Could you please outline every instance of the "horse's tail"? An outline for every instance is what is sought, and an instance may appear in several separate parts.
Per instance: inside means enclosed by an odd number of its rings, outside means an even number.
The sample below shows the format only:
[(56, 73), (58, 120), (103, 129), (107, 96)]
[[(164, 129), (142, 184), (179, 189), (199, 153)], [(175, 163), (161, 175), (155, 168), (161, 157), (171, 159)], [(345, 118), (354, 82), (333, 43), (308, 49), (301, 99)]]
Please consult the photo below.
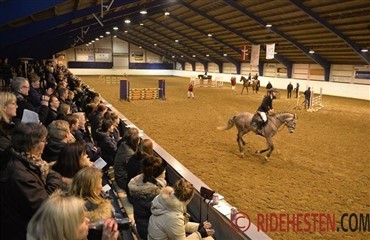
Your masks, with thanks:
[(228, 121), (227, 126), (221, 127), (217, 127), (218, 130), (227, 130), (233, 127), (235, 123), (235, 121), (234, 121), (236, 116), (231, 117)]

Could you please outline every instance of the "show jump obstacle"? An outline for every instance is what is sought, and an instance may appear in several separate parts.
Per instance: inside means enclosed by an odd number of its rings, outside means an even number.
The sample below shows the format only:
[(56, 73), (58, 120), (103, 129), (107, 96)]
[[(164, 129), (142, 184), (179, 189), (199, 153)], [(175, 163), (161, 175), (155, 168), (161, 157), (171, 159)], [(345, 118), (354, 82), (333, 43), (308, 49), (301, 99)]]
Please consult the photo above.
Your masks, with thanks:
[(216, 79), (214, 82), (212, 79), (212, 75), (198, 75), (198, 77), (193, 76), (192, 78), (191, 76), (191, 81), (194, 81), (196, 86), (203, 87), (223, 87), (223, 81), (219, 78), (221, 77), (216, 77)]
[(136, 100), (147, 100), (158, 99), (165, 100), (165, 80), (161, 79), (163, 80), (158, 80), (158, 88), (130, 88), (130, 82), (127, 80), (120, 80), (120, 99), (127, 100), (127, 101)]
[(310, 106), (308, 110), (307, 108), (307, 112), (315, 112), (319, 110), (324, 107), (322, 104), (322, 88), (320, 88), (320, 95), (315, 97), (314, 94), (313, 88), (312, 88), (310, 100)]

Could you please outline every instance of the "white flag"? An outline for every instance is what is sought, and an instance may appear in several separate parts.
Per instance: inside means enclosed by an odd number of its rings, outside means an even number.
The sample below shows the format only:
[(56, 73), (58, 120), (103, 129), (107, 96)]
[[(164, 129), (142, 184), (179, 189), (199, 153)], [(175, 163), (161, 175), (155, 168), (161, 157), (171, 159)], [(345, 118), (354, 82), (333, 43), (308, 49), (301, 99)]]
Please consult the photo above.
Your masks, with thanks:
[(266, 59), (274, 59), (275, 48), (275, 44), (266, 44)]
[(260, 45), (252, 45), (251, 55), (251, 59), (250, 64), (253, 66), (258, 66), (259, 64), (260, 47)]

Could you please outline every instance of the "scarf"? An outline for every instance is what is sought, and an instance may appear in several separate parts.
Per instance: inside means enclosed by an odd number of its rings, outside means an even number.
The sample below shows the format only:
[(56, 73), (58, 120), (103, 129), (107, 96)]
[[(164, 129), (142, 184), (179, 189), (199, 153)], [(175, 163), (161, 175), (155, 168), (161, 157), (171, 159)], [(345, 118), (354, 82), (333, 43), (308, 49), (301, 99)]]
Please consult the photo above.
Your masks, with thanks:
[(14, 152), (18, 155), (29, 164), (31, 169), (38, 170), (39, 170), (41, 174), (41, 178), (45, 185), (46, 183), (47, 176), (49, 173), (49, 166), (47, 162), (43, 160), (41, 159), (43, 158), (34, 155), (27, 152), (20, 152), (22, 153)]

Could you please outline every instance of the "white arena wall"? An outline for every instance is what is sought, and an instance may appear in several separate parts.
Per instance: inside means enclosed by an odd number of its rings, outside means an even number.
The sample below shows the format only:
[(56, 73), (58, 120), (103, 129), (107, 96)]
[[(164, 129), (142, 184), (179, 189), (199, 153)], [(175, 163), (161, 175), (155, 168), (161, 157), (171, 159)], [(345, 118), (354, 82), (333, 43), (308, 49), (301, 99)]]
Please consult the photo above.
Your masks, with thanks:
[[(322, 81), (282, 78), (278, 78), (259, 76), (259, 79), (263, 88), (270, 81), (273, 87), (285, 90), (289, 82), (291, 82), (295, 88), (297, 82), (300, 84), (300, 92), (304, 91), (308, 87), (313, 88), (315, 93), (319, 93), (321, 87), (323, 95), (328, 95), (366, 100), (370, 100), (370, 85), (361, 84), (345, 83)], [(196, 71), (172, 70), (157, 70), (115, 69), (70, 69), (76, 76), (91, 75), (121, 75), (122, 77), (125, 75), (156, 75), (167, 76), (196, 77), (200, 74), (204, 74), (204, 72)], [(212, 75), (212, 79), (219, 79), (225, 82), (230, 82), (230, 77), (235, 76), (239, 79), (241, 75), (233, 74), (214, 73), (208, 72), (208, 75)]]

